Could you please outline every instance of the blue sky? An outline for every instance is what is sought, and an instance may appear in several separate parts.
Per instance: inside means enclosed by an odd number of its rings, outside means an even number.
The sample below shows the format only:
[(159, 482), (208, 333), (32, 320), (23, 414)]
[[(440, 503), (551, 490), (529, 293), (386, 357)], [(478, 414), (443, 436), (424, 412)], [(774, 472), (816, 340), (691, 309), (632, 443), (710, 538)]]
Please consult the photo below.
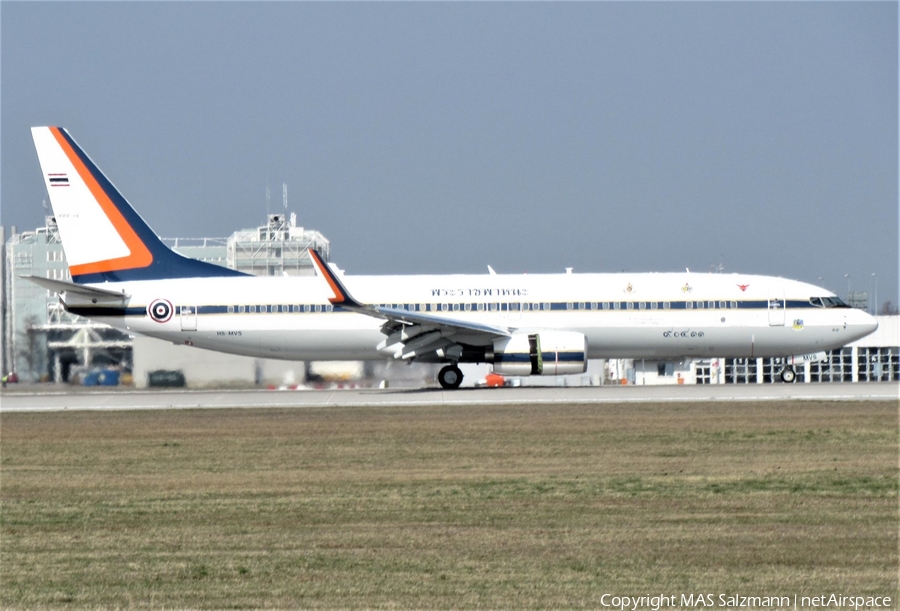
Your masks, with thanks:
[(350, 273), (481, 273), (488, 263), (501, 272), (577, 271), (707, 271), (717, 263), (730, 271), (779, 275), (824, 285), (839, 293), (873, 289), (877, 273), (879, 302), (898, 299), (898, 13), (894, 2), (392, 3), (73, 3), (3, 2), (0, 6), (0, 222), (24, 229), (42, 224), (45, 193), (28, 128), (33, 125), (64, 125), (158, 233), (166, 237), (224, 236), (265, 220), (267, 182), (273, 192), (271, 211), (281, 211), (281, 183), (288, 184), (289, 206), (304, 226), (321, 230), (332, 242), (332, 259)]

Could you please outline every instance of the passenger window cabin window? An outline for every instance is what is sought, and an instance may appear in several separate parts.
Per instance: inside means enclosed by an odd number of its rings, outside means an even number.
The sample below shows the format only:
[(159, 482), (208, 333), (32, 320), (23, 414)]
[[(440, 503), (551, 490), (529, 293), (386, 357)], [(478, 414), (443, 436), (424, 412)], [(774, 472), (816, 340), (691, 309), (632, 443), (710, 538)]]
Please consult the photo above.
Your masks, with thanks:
[(229, 305), (228, 307), (227, 305), (227, 312), (230, 313), (234, 313), (234, 307), (233, 305)]

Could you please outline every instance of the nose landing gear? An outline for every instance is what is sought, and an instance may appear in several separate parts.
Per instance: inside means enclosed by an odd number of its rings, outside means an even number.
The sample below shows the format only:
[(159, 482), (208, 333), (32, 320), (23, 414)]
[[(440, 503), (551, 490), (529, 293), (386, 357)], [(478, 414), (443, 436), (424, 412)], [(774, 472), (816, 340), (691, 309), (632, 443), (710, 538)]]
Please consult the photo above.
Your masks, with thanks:
[(783, 382), (790, 384), (794, 382), (796, 378), (796, 372), (792, 366), (788, 365), (782, 371), (780, 375)]

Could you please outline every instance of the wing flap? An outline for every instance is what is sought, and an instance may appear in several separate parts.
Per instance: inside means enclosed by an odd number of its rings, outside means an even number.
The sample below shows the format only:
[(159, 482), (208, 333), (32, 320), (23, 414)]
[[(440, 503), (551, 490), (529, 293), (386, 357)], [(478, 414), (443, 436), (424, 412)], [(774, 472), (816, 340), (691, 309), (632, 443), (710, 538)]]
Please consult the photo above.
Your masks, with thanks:
[(511, 331), (507, 328), (470, 321), (461, 320), (456, 318), (430, 315), (425, 313), (411, 312), (403, 309), (387, 308), (376, 306), (362, 306), (370, 311), (371, 315), (394, 321), (399, 321), (411, 325), (417, 325), (444, 328), (450, 328), (471, 331), (497, 337), (507, 337), (511, 335)]

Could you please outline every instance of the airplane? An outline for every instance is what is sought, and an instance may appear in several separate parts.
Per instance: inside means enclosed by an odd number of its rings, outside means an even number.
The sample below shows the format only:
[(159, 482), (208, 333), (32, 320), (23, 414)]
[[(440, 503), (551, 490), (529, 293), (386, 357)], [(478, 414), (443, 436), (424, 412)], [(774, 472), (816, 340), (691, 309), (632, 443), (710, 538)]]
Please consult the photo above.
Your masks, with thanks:
[(878, 327), (873, 316), (848, 306), (829, 290), (799, 281), (761, 275), (674, 273), (579, 273), (451, 275), (347, 276), (313, 249), (307, 251), (317, 275), (302, 277), (259, 277), (178, 255), (164, 244), (63, 127), (33, 127), (32, 135), (71, 275), (71, 281), (33, 277), (28, 279), (57, 293), (66, 310), (125, 331), (201, 348), (246, 356), (294, 360), (394, 360), (444, 364), (437, 377), (443, 389), (457, 389), (464, 379), (459, 363), (488, 363), (501, 376), (549, 376), (584, 373), (589, 359), (640, 358), (656, 359), (746, 357), (783, 357), (782, 381), (794, 382), (796, 362), (825, 360), (826, 352), (868, 335)]

